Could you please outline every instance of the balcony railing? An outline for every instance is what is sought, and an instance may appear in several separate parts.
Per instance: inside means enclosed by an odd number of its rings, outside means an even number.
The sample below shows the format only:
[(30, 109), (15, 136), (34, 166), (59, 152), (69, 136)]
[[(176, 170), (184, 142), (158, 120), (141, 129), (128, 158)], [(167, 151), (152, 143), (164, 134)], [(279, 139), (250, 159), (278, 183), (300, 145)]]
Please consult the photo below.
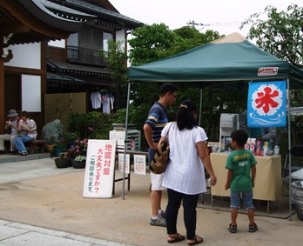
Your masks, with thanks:
[[(83, 48), (75, 46), (67, 46), (67, 60), (70, 62), (84, 64), (98, 66), (106, 67), (107, 65), (106, 61), (102, 55), (102, 51)], [(103, 52), (105, 56), (106, 55), (108, 54)]]

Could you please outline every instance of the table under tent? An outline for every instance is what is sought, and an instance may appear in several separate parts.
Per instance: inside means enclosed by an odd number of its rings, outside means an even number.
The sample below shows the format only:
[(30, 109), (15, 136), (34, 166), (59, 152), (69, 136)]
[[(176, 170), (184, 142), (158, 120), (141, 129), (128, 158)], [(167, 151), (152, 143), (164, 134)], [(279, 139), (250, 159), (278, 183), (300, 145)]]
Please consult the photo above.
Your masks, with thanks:
[[(131, 82), (144, 83), (151, 83), (155, 82), (160, 83), (168, 82), (173, 83), (182, 83), (182, 86), (190, 86), (203, 89), (208, 86), (224, 87), (225, 85), (230, 86), (236, 86), (241, 83), (245, 83), (261, 81), (270, 81), (283, 80), (286, 84), (287, 93), (289, 93), (288, 89), (303, 88), (303, 71), (286, 61), (281, 60), (259, 48), (237, 33), (232, 34), (213, 41), (205, 45), (202, 45), (164, 59), (138, 66), (131, 66), (128, 70), (128, 103), (130, 98)], [(291, 150), (290, 119), (289, 110), (290, 106), (288, 100), (287, 104), (288, 124), (288, 150)], [(291, 186), (290, 184), (289, 195), (289, 218), (291, 218)], [(129, 103), (127, 106), (125, 125), (127, 132)], [(289, 165), (289, 171), (291, 168), (291, 159)]]

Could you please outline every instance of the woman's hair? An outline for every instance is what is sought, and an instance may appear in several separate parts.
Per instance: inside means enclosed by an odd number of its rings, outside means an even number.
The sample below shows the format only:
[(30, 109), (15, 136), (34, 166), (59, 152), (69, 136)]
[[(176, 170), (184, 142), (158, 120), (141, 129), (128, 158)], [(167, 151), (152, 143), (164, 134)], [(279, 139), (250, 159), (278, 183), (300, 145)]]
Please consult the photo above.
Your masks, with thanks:
[(29, 115), (27, 111), (22, 111), (20, 115), (21, 117), (24, 116), (28, 118), (29, 118)]
[(196, 106), (191, 100), (187, 99), (187, 100), (182, 101), (181, 105), (179, 106), (179, 110), (177, 114), (176, 120), (177, 124), (179, 130), (188, 129), (193, 129), (197, 124), (195, 115), (197, 111)]

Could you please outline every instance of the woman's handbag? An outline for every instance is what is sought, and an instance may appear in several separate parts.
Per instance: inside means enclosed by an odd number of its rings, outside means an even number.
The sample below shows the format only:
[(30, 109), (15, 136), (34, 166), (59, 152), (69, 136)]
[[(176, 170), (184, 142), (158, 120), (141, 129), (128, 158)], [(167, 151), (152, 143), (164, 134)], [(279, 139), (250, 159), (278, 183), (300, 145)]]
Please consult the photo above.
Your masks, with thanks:
[(170, 126), (168, 130), (167, 135), (167, 136), (160, 144), (160, 149), (157, 150), (152, 161), (151, 162), (150, 169), (153, 173), (157, 174), (161, 174), (164, 173), (168, 163), (169, 156), (169, 152), (168, 135), (171, 125)]
[(169, 149), (167, 141), (162, 141), (160, 150), (157, 150), (153, 159), (151, 162), (150, 168), (153, 173), (157, 174), (161, 174), (166, 171), (165, 170), (168, 162), (169, 154)]

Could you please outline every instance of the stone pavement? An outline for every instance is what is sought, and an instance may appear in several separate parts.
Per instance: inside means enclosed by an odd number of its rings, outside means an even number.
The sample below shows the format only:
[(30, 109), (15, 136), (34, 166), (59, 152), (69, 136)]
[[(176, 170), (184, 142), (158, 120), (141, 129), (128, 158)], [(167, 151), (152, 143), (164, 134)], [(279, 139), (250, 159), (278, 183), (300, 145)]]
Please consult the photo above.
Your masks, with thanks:
[(23, 245), (38, 246), (51, 246), (55, 245), (70, 246), (126, 246), (126, 244), (117, 243), (100, 239), (93, 238), (55, 230), (51, 230), (43, 228), (20, 223), (13, 222), (2, 220), (0, 220), (0, 246), (19, 246)]
[[(165, 228), (149, 226), (150, 207), (149, 192), (149, 175), (144, 176), (132, 174), (130, 191), (126, 192), (123, 200), (122, 193), (123, 182), (116, 183), (116, 193), (111, 199), (93, 199), (83, 198), (84, 169), (73, 169), (72, 167), (64, 169), (57, 169), (52, 158), (39, 159), (6, 163), (0, 163), (0, 245), (29, 245), (33, 246), (40, 245), (54, 246), (59, 245), (147, 245), (167, 245)], [(208, 208), (202, 206), (197, 209), (197, 234), (203, 236), (205, 241), (202, 245), (267, 245), (302, 245), (303, 236), (302, 231), (303, 221), (298, 220), (296, 215), (292, 216), (292, 220), (274, 218), (263, 216), (256, 216), (256, 222), (260, 229), (255, 233), (249, 233), (247, 229), (248, 222), (246, 214), (240, 214), (238, 220), (239, 233), (231, 234), (226, 230), (230, 220), (229, 212)], [(178, 222), (178, 229), (180, 233), (184, 233), (183, 213), (181, 206)], [(163, 208), (167, 201), (166, 193), (164, 191)], [(185, 241), (175, 245), (187, 245)], [(122, 175), (117, 172), (117, 177)]]

